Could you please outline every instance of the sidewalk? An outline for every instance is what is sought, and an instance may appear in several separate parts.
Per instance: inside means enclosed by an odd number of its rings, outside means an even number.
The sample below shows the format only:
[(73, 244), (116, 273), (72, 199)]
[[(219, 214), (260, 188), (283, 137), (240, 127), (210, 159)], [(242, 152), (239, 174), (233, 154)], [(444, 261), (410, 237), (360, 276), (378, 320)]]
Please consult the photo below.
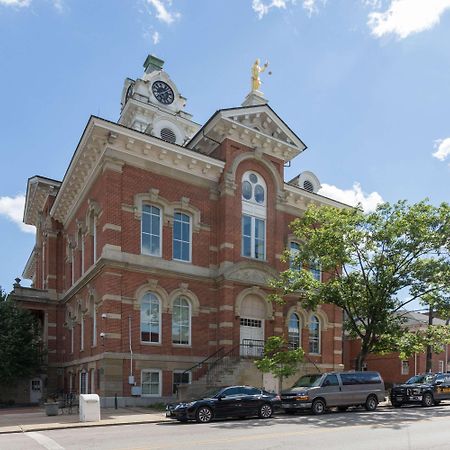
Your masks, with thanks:
[(47, 416), (43, 408), (35, 407), (29, 408), (20, 408), (0, 410), (0, 434), (9, 433), (14, 433), (55, 429), (86, 427), (116, 425), (147, 423), (170, 421), (170, 419), (166, 419), (164, 411), (157, 411), (147, 408), (131, 407), (114, 409), (106, 408), (101, 408), (101, 420), (97, 422), (79, 422), (79, 414), (67, 414), (55, 416)]

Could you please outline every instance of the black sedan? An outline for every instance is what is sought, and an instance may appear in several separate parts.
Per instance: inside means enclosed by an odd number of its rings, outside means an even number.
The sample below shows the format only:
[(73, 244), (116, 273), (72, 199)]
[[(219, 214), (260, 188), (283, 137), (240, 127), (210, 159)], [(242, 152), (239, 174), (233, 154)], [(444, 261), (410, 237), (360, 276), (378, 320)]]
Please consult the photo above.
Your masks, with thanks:
[(166, 416), (181, 422), (186, 422), (193, 419), (199, 423), (207, 423), (216, 418), (257, 416), (264, 419), (270, 418), (273, 414), (274, 408), (279, 406), (280, 399), (278, 395), (270, 393), (261, 389), (249, 386), (229, 386), (231, 387), (218, 388), (208, 393), (201, 399), (188, 402), (182, 402), (175, 404), (169, 404), (166, 408)]

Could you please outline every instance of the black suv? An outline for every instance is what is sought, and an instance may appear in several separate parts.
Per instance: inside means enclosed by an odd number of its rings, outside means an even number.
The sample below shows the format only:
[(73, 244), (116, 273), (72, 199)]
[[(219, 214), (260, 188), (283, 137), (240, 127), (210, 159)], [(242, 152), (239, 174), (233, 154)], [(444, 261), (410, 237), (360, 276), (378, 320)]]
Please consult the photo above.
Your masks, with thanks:
[(391, 391), (390, 398), (391, 402), (394, 407), (400, 407), (404, 404), (421, 404), (427, 407), (437, 405), (443, 400), (450, 400), (450, 373), (428, 373), (415, 376), (406, 381), (406, 383), (399, 385), (394, 385)]

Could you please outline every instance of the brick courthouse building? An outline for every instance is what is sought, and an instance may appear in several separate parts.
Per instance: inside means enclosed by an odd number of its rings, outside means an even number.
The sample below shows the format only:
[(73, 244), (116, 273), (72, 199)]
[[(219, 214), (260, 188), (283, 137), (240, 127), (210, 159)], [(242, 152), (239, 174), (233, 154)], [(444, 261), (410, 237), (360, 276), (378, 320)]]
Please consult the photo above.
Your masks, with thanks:
[[(46, 372), (29, 383), (36, 399), (40, 392), (94, 392), (105, 398), (114, 396), (158, 400), (172, 396), (174, 383), (188, 380), (191, 374), (183, 372), (211, 355), (216, 358), (235, 348), (244, 356), (252, 356), (267, 336), (284, 334), (293, 345), (301, 345), (309, 358), (301, 370), (312, 370), (314, 364), (323, 370), (342, 369), (342, 311), (331, 305), (324, 305), (314, 312), (302, 309), (293, 297), (283, 306), (268, 303), (267, 281), (287, 266), (279, 260), (283, 251), (300, 245), (290, 234), (289, 223), (302, 214), (310, 203), (343, 207), (340, 203), (318, 195), (319, 181), (311, 172), (304, 172), (288, 183), (284, 182), (284, 167), (307, 147), (270, 107), (259, 91), (251, 91), (240, 107), (219, 110), (201, 127), (184, 110), (185, 100), (162, 67), (163, 61), (149, 55), (144, 65), (146, 71), (140, 80), (125, 80), (118, 123), (91, 116), (61, 182), (36, 175), (28, 180), (24, 221), (37, 227), (36, 244), (24, 270), (24, 278), (32, 278), (32, 288), (25, 288), (16, 283), (12, 296), (39, 316), (43, 326), (43, 337), (48, 349)], [(248, 382), (259, 382), (254, 373), (247, 377)], [(314, 269), (315, 276), (327, 277)]]

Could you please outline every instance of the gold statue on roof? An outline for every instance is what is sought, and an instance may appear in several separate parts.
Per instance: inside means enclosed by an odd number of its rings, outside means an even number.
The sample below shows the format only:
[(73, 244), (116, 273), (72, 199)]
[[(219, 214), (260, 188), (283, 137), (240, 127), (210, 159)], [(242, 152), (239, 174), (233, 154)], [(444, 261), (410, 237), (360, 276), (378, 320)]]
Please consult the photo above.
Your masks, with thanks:
[[(256, 58), (256, 60), (252, 67), (252, 74), (251, 79), (252, 91), (259, 91), (261, 84), (260, 74), (264, 72), (270, 63), (266, 62), (261, 68), (260, 64), (260, 60)], [(271, 71), (267, 74), (271, 75)]]

